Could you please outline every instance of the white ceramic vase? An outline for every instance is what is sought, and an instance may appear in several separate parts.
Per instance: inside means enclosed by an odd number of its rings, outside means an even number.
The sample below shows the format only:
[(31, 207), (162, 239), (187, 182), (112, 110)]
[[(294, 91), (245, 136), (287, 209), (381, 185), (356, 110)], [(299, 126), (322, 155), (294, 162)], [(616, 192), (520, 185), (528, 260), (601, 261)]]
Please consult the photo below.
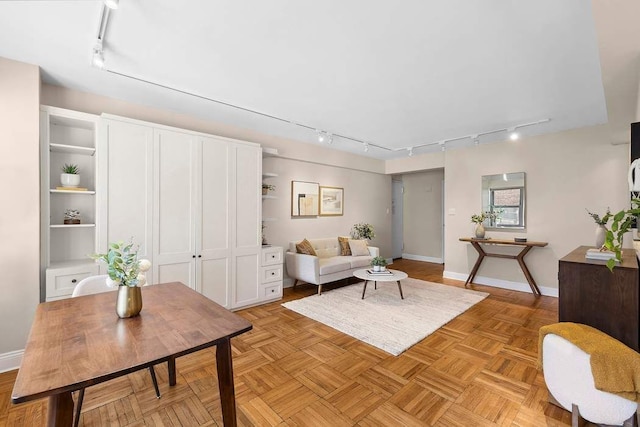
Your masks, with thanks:
[(597, 248), (601, 248), (604, 244), (606, 237), (607, 230), (605, 226), (603, 225), (598, 225), (595, 231), (595, 247)]
[(475, 230), (475, 237), (481, 239), (485, 238), (485, 228), (483, 224), (481, 223), (479, 224), (478, 224)]
[(376, 265), (374, 266), (373, 267), (373, 271), (377, 272), (381, 271), (381, 267), (377, 265)]

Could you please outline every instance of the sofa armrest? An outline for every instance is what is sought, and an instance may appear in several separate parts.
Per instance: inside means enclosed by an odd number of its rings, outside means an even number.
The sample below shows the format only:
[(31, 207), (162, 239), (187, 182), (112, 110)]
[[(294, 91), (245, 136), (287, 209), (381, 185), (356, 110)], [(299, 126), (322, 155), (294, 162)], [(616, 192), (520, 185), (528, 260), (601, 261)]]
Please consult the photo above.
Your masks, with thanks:
[(308, 283), (319, 284), (319, 260), (317, 256), (302, 254), (291, 252), (287, 252), (285, 255), (285, 259), (287, 274), (291, 277)]
[(379, 249), (378, 247), (368, 246), (369, 252), (372, 257), (380, 256), (379, 255)]

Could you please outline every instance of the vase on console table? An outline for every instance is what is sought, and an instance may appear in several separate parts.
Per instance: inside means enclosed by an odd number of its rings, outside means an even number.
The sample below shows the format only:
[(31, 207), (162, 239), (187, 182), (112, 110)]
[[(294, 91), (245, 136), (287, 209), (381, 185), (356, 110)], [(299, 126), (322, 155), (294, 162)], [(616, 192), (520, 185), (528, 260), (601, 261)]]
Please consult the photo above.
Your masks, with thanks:
[(475, 237), (479, 239), (484, 239), (485, 237), (485, 228), (483, 224), (481, 223), (479, 224), (477, 224), (475, 231)]

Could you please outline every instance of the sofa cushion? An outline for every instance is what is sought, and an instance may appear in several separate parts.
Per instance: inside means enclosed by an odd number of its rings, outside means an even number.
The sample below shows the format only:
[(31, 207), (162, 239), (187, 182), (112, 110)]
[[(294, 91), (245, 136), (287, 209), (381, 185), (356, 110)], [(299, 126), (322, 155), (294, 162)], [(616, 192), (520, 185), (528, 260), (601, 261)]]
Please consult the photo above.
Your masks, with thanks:
[(337, 237), (327, 238), (309, 239), (316, 253), (319, 258), (327, 258), (337, 256), (340, 254), (340, 248)]
[(351, 268), (362, 268), (369, 267), (371, 263), (372, 257), (370, 256), (365, 257), (363, 256), (352, 257), (354, 256), (350, 257), (349, 258)]
[(351, 250), (349, 244), (349, 239), (348, 237), (344, 237), (338, 236), (338, 241), (340, 245), (341, 256), (350, 256), (352, 255)]
[(367, 245), (367, 244), (366, 240), (349, 240), (349, 245), (351, 250), (352, 256), (366, 256), (370, 255)]
[(305, 238), (302, 242), (296, 244), (296, 251), (299, 253), (309, 255), (317, 256), (315, 251), (313, 247), (309, 241)]
[(352, 269), (351, 268), (351, 264), (348, 258), (340, 257), (331, 257), (329, 258), (319, 258), (319, 274), (324, 275)]

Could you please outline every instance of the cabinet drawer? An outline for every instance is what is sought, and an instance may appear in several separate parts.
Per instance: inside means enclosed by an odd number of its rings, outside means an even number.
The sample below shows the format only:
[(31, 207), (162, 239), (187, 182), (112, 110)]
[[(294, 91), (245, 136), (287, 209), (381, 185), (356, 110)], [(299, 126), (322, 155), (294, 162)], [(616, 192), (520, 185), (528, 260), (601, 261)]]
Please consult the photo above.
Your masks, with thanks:
[(264, 287), (264, 292), (263, 296), (265, 300), (268, 300), (274, 298), (281, 298), (282, 296), (282, 283), (278, 283), (280, 284)]
[(46, 300), (59, 299), (59, 297), (67, 297), (71, 295), (76, 285), (83, 279), (87, 277), (99, 274), (99, 265), (95, 264), (96, 265), (89, 265), (57, 269), (47, 269), (46, 274)]
[(277, 281), (282, 281), (283, 277), (282, 265), (274, 265), (276, 266), (261, 267), (261, 283), (267, 283)]
[(262, 266), (281, 264), (283, 263), (283, 251), (281, 247), (271, 247), (267, 248), (262, 248)]

